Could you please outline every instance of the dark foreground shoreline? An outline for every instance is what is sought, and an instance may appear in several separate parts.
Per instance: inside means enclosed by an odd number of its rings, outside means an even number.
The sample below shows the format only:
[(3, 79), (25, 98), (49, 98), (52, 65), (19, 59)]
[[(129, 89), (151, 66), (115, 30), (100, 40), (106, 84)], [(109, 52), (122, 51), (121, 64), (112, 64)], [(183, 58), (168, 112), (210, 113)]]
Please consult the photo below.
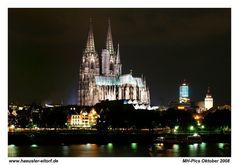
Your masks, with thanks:
[[(22, 145), (35, 144), (45, 144), (49, 145), (62, 144), (76, 144), (93, 143), (97, 144), (114, 143), (152, 143), (153, 139), (154, 139), (159, 136), (164, 136), (167, 134), (150, 133), (152, 132), (142, 133), (123, 133), (119, 132), (109, 133), (89, 132), (65, 131), (39, 131), (41, 132), (34, 131), (28, 132), (30, 131), (26, 132), (9, 132), (8, 135), (8, 144)], [(210, 133), (206, 134), (201, 134), (202, 140), (203, 142), (226, 143), (231, 143), (231, 134), (221, 134)]]

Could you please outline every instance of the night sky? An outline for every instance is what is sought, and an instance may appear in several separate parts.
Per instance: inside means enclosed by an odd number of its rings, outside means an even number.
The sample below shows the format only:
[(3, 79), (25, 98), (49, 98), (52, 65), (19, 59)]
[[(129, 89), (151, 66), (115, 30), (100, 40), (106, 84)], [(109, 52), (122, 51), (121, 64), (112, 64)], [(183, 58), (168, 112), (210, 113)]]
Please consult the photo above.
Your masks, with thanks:
[(156, 105), (163, 104), (167, 104), (171, 101), (178, 99), (179, 87), (180, 82), (185, 78), (190, 85), (190, 98), (194, 101), (199, 101), (204, 99), (208, 85), (210, 85), (215, 105), (230, 104), (231, 100), (231, 9), (178, 9), (173, 9), (9, 9), (8, 18), (8, 42), (9, 46), (8, 61), (8, 94), (9, 102), (20, 103), (52, 103), (77, 104), (77, 96), (79, 73), (79, 69), (81, 61), (82, 53), (86, 45), (90, 16), (92, 19), (96, 50), (100, 56), (101, 50), (105, 47), (108, 19), (110, 16), (113, 39), (115, 47), (120, 43), (120, 51), (123, 73), (128, 73), (131, 68), (134, 76), (145, 76), (150, 89), (151, 97), (151, 104)]

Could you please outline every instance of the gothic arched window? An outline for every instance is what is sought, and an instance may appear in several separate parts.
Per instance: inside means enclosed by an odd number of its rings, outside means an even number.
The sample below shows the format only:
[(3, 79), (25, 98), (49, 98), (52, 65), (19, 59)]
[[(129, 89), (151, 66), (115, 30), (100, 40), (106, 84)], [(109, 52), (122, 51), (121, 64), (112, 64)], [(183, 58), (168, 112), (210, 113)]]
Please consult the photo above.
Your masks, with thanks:
[(94, 69), (95, 67), (95, 57), (92, 55), (90, 59), (90, 69)]
[(113, 71), (114, 70), (114, 66), (112, 62), (110, 64), (110, 70)]
[(90, 63), (90, 68), (93, 69), (94, 69), (94, 62), (92, 60)]

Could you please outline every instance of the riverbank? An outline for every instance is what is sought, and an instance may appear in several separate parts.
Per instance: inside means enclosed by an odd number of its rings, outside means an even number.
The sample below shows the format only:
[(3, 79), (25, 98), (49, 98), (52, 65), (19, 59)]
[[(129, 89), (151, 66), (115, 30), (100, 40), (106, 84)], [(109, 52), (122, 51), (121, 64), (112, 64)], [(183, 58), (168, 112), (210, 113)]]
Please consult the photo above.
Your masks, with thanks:
[[(22, 145), (29, 144), (76, 144), (93, 143), (97, 144), (114, 143), (133, 143), (131, 142), (140, 143), (152, 143), (153, 139), (159, 136), (163, 136), (167, 135), (163, 133), (141, 132), (135, 133), (116, 132), (106, 133), (101, 133), (94, 131), (90, 132), (74, 131), (29, 131), (25, 132), (8, 132), (8, 144)], [(204, 142), (230, 143), (231, 143), (231, 134), (222, 134), (209, 133), (205, 134), (201, 134), (202, 140)]]

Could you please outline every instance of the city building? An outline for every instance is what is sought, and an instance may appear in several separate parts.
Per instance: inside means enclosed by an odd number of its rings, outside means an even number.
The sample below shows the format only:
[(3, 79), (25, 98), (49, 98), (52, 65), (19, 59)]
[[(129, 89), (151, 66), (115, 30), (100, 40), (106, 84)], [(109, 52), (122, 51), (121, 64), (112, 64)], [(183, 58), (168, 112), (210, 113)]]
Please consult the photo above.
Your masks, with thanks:
[(209, 86), (207, 92), (205, 99), (204, 98), (205, 109), (208, 110), (213, 107), (213, 98), (210, 91), (210, 90)]
[(199, 113), (199, 114), (204, 112), (205, 110), (206, 112), (205, 105), (205, 101), (199, 101), (195, 103), (196, 107), (196, 112)]
[(187, 82), (186, 81), (185, 79), (181, 85), (180, 84), (179, 91), (179, 103), (190, 103), (189, 92), (189, 86)]
[(231, 112), (231, 105), (230, 105), (224, 104), (226, 105), (220, 105), (216, 108), (219, 110), (230, 110)]
[(96, 109), (92, 108), (89, 113), (88, 111), (84, 109), (80, 111), (80, 114), (77, 114), (71, 115), (70, 120), (70, 125), (71, 127), (88, 128), (95, 126), (97, 124), (97, 120), (99, 117), (99, 116), (95, 110)]
[(94, 38), (92, 24), (92, 20), (90, 22), (88, 37), (85, 50), (84, 50), (80, 67), (80, 72), (78, 98), (78, 104), (82, 106), (92, 106), (101, 101), (106, 100), (132, 100), (136, 101), (140, 104), (144, 104), (146, 105), (150, 104), (150, 97), (149, 88), (147, 87), (145, 78), (141, 77), (134, 77), (131, 70), (129, 74), (122, 74), (122, 66), (120, 58), (119, 43), (116, 51), (115, 52), (111, 31), (111, 25), (109, 20), (108, 25), (108, 30), (106, 40), (106, 47), (102, 51), (100, 57), (95, 48)]

